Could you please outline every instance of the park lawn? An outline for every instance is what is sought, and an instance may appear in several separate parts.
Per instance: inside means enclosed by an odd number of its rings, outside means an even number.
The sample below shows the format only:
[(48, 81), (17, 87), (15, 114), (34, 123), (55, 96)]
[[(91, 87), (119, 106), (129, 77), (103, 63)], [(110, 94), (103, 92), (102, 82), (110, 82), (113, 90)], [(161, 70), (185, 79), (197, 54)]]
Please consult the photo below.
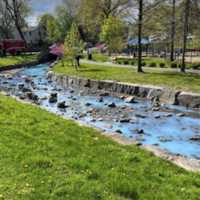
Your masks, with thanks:
[(93, 129), (80, 126), (74, 122), (62, 119), (62, 118), (34, 106), (20, 103), (13, 99), (0, 95), (0, 164), (0, 200), (45, 200), (49, 199), (54, 200), (124, 200), (133, 199), (148, 200), (166, 200), (170, 199), (177, 200), (197, 200), (200, 196), (200, 174), (188, 172), (166, 161), (164, 161), (143, 150), (135, 146), (122, 146), (101, 135)]
[(14, 56), (0, 57), (0, 67), (5, 66), (17, 64), (21, 64), (30, 62), (38, 60), (37, 59), (37, 55), (35, 54), (31, 55), (26, 55)]
[(143, 73), (137, 73), (135, 69), (119, 67), (108, 67), (101, 65), (103, 66), (96, 66), (92, 64), (82, 64), (79, 70), (77, 72), (72, 66), (68, 66), (66, 62), (65, 67), (63, 67), (60, 63), (55, 66), (53, 70), (58, 73), (62, 73), (63, 74), (88, 78), (100, 80), (114, 80), (124, 82), (134, 83), (141, 84), (147, 84), (159, 86), (169, 87), (174, 89), (187, 91), (200, 92), (200, 75), (196, 74), (187, 73), (185, 74), (177, 72), (163, 72), (162, 69), (156, 71), (144, 69), (147, 72)]

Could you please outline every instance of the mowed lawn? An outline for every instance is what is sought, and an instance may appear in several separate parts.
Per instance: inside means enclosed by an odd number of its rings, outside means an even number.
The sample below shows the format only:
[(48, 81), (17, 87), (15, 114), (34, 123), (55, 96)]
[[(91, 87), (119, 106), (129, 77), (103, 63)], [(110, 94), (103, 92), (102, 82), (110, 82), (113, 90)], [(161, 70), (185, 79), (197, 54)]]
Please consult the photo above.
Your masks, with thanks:
[(137, 73), (135, 69), (119, 67), (113, 67), (103, 66), (96, 66), (92, 64), (82, 64), (79, 70), (77, 71), (71, 66), (70, 66), (66, 63), (64, 68), (61, 63), (56, 65), (53, 70), (56, 72), (68, 75), (73, 75), (88, 78), (100, 80), (113, 80), (132, 83), (145, 84), (168, 87), (179, 90), (191, 91), (196, 92), (200, 92), (200, 75), (198, 74), (185, 73), (185, 74), (177, 72), (163, 72), (162, 69), (156, 71), (152, 69), (153, 70), (146, 70), (144, 67), (145, 73)]
[(30, 62), (38, 60), (37, 59), (37, 55), (33, 54), (35, 55), (26, 55), (14, 56), (0, 57), (0, 67), (5, 66), (17, 64), (21, 64)]
[(198, 200), (200, 197), (200, 174), (188, 172), (169, 163), (153, 156), (149, 153), (134, 146), (122, 146), (102, 136), (96, 131), (90, 128), (82, 127), (71, 121), (68, 121), (33, 106), (22, 104), (10, 98), (0, 95), (0, 199), (7, 200), (130, 200), (156, 200)]

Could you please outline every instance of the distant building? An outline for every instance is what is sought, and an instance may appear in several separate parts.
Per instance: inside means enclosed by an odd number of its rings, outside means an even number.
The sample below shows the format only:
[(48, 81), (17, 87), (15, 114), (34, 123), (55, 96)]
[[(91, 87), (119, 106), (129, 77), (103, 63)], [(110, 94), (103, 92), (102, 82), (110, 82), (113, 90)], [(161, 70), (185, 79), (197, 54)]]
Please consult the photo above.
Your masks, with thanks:
[[(46, 33), (45, 29), (41, 26), (36, 26), (38, 27), (29, 27), (23, 30), (24, 36), (28, 45), (32, 46), (36, 46), (41, 44), (45, 39), (46, 37)], [(20, 35), (17, 30), (14, 33), (14, 39), (21, 39)]]

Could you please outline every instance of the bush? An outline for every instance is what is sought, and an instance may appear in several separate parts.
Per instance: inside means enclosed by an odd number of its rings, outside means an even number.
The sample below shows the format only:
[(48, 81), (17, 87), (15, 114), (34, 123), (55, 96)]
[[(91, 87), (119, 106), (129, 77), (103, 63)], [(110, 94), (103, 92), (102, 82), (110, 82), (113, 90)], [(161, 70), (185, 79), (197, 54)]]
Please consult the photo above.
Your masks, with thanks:
[(142, 65), (143, 67), (146, 66), (146, 62), (142, 62)]
[(149, 64), (149, 67), (157, 67), (157, 64), (154, 62), (153, 62)]
[(173, 62), (171, 64), (171, 68), (177, 68), (178, 67), (177, 63)]
[(124, 65), (129, 65), (129, 61), (128, 60), (124, 60)]
[(132, 62), (129, 64), (134, 65), (135, 65), (135, 62), (134, 61), (130, 61)]
[(192, 69), (196, 70), (200, 70), (200, 63), (196, 63), (192, 65)]
[(118, 60), (117, 63), (118, 64), (120, 64), (121, 66), (122, 62)]
[(165, 63), (161, 63), (159, 64), (160, 68), (164, 68), (166, 65)]

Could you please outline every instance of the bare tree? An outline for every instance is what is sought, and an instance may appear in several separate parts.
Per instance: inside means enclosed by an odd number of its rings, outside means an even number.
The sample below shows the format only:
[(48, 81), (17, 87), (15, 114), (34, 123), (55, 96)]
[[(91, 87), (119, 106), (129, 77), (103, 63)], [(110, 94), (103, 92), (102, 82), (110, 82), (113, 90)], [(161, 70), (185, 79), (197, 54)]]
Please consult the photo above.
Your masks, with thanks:
[(143, 72), (142, 67), (142, 36), (143, 20), (143, 0), (139, 0), (139, 5), (138, 20), (138, 67), (137, 71), (139, 72)]
[(13, 23), (11, 18), (6, 8), (3, 3), (4, 2), (0, 2), (0, 37), (5, 38), (10, 38), (11, 36), (12, 31), (11, 31), (13, 28)]
[(6, 8), (10, 16), (14, 23), (17, 30), (18, 31), (21, 38), (23, 40), (26, 42), (26, 40), (23, 33), (22, 29), (25, 23), (25, 18), (27, 15), (29, 11), (28, 5), (26, 0), (2, 0), (2, 2), (4, 2)]
[(183, 30), (183, 46), (182, 59), (181, 72), (185, 72), (186, 65), (185, 60), (186, 51), (187, 45), (188, 29), (189, 22), (189, 18), (190, 2), (191, 4), (190, 0), (185, 0), (184, 5), (184, 15)]
[(175, 40), (176, 24), (176, 0), (172, 0), (172, 12), (171, 27), (171, 45), (170, 60), (173, 61), (174, 61), (174, 46)]

